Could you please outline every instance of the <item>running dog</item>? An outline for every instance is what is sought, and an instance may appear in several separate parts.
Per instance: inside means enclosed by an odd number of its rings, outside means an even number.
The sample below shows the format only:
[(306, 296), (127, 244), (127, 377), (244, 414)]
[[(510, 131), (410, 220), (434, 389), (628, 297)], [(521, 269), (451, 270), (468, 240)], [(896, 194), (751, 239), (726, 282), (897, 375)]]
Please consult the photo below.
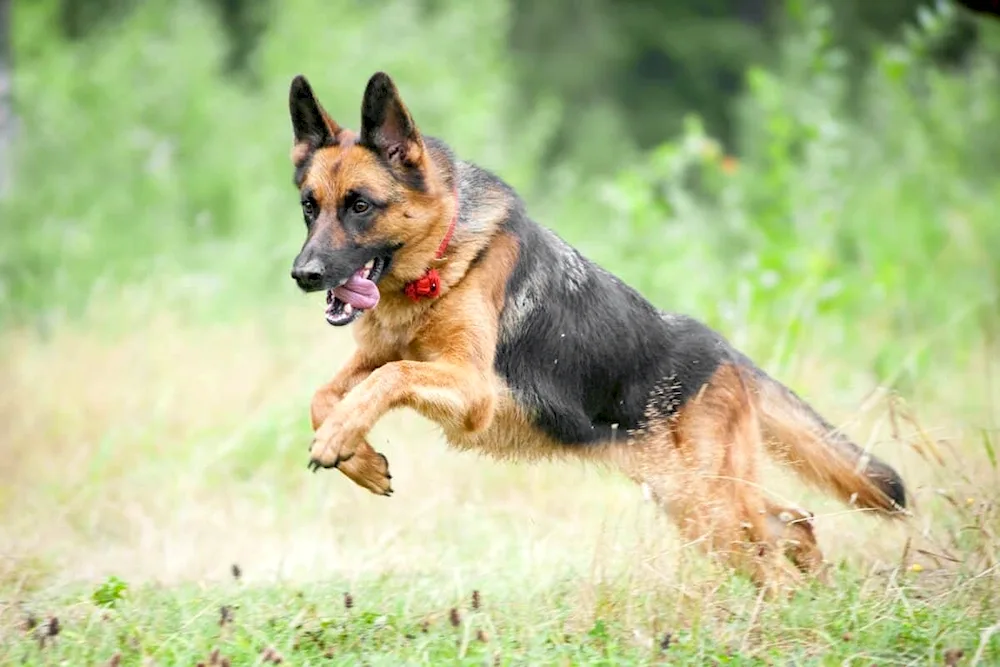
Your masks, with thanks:
[(819, 569), (822, 559), (808, 511), (773, 504), (758, 484), (759, 457), (768, 454), (840, 500), (891, 518), (905, 513), (906, 493), (901, 477), (887, 464), (865, 453), (789, 389), (763, 371), (716, 332), (691, 317), (662, 312), (633, 289), (530, 218), (522, 199), (498, 176), (456, 156), (444, 142), (421, 134), (390, 76), (380, 72), (371, 77), (363, 94), (359, 132), (343, 128), (325, 112), (305, 77), (295, 76), (290, 89), (294, 174), (307, 237), (290, 273), (301, 290), (326, 292), (325, 320), (337, 327), (351, 325), (358, 345), (347, 363), (312, 399), (310, 468), (334, 468), (374, 494), (392, 494), (388, 461), (365, 440), (368, 432), (387, 411), (406, 406), (439, 424), (452, 447), (518, 460), (574, 455), (617, 467), (665, 509), (687, 539), (697, 540), (760, 585), (793, 581)]

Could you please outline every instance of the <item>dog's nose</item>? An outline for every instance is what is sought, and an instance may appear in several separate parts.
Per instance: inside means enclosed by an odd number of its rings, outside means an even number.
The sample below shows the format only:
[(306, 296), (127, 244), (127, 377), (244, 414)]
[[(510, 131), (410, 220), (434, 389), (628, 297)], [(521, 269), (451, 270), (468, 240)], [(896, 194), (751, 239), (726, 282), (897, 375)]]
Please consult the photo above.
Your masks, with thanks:
[(301, 289), (308, 291), (319, 289), (322, 283), (324, 275), (324, 267), (318, 259), (314, 258), (300, 265), (298, 264), (294, 265), (291, 272), (291, 277), (294, 279)]

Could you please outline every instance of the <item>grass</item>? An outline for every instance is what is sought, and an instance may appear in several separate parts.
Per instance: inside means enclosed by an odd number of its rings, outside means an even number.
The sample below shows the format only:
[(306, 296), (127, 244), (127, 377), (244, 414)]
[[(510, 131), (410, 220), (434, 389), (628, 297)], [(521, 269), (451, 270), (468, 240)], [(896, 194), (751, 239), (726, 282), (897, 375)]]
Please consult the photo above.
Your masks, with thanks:
[[(6, 332), (0, 388), (4, 449), (0, 577), (2, 662), (100, 664), (120, 652), (122, 664), (206, 664), (214, 648), (235, 664), (260, 664), (269, 646), (291, 664), (515, 664), (786, 664), (942, 664), (948, 650), (963, 650), (965, 665), (981, 650), (979, 665), (1000, 659), (998, 637), (980, 638), (997, 621), (999, 513), (996, 470), (984, 446), (996, 432), (971, 430), (953, 417), (943, 388), (934, 404), (906, 406), (882, 393), (865, 398), (833, 387), (816, 403), (900, 468), (914, 491), (916, 515), (905, 525), (885, 525), (836, 504), (770, 471), (768, 490), (804, 503), (819, 515), (818, 534), (835, 568), (833, 586), (810, 588), (788, 601), (763, 603), (746, 582), (717, 571), (677, 536), (632, 484), (612, 474), (566, 461), (521, 467), (448, 451), (432, 424), (410, 413), (393, 413), (376, 426), (373, 439), (392, 461), (396, 494), (389, 499), (372, 496), (331, 471), (312, 475), (305, 470), (308, 396), (352, 347), (349, 336), (323, 324), (319, 304), (300, 296), (270, 316), (208, 326), (163, 318), (141, 320), (147, 309), (134, 302), (95, 304), (87, 318), (42, 337), (28, 330)], [(802, 376), (784, 378), (812, 397), (827, 376), (822, 357), (799, 357)], [(108, 312), (132, 324), (125, 330), (101, 330)], [(58, 619), (59, 635), (41, 640), (51, 616)], [(231, 609), (232, 619), (219, 626), (223, 606)], [(481, 609), (471, 609), (473, 591), (479, 591)]]
[[(130, 589), (111, 607), (99, 607), (85, 597), (52, 616), (22, 616), (22, 640), (4, 644), (7, 659), (57, 663), (61, 658), (109, 665), (117, 654), (123, 664), (138, 664), (140, 658), (160, 664), (269, 664), (461, 664), (817, 664), (955, 664), (948, 656), (965, 656), (962, 664), (993, 664), (997, 653), (972, 623), (955, 622), (971, 604), (989, 604), (982, 582), (969, 581), (945, 593), (927, 593), (916, 575), (841, 576), (839, 591), (809, 594), (781, 607), (762, 605), (749, 590), (687, 586), (664, 595), (614, 582), (583, 590), (565, 583), (535, 597), (489, 580), (458, 582), (431, 576), (421, 581), (336, 581), (317, 586), (247, 586), (235, 580), (206, 590), (195, 587)], [(580, 614), (580, 597), (594, 597), (592, 612)], [(58, 634), (53, 634), (52, 618), (58, 618)]]
[[(52, 1), (19, 6), (15, 48), (22, 127), (16, 185), (0, 210), (0, 588), (0, 661), (4, 664), (209, 664), (214, 649), (233, 664), (260, 664), (278, 653), (286, 664), (998, 664), (1000, 547), (1000, 358), (997, 354), (997, 188), (989, 129), (998, 113), (995, 66), (979, 64), (961, 76), (924, 69), (906, 48), (889, 46), (874, 65), (861, 123), (840, 110), (842, 79), (818, 18), (789, 43), (786, 71), (751, 72), (743, 155), (735, 161), (691, 123), (686, 134), (600, 183), (580, 182), (570, 163), (543, 170), (534, 151), (554, 112), (544, 99), (532, 110), (515, 104), (502, 37), (507, 3), (441, 3), (426, 17), (407, 2), (341, 6), (353, 20), (316, 27), (315, 39), (301, 40), (299, 17), (327, 10), (330, 2), (294, 0), (295, 8), (272, 21), (255, 64), (261, 87), (250, 90), (206, 67), (220, 56), (214, 25), (194, 3), (146, 4), (126, 23), (83, 44), (64, 44), (50, 35)], [(320, 298), (299, 295), (286, 272), (302, 237), (288, 167), (287, 82), (306, 70), (333, 115), (352, 123), (365, 77), (377, 67), (391, 71), (419, 122), (524, 191), (534, 214), (660, 305), (703, 318), (903, 474), (913, 492), (914, 517), (891, 526), (858, 514), (769, 469), (765, 488), (815, 511), (820, 541), (834, 568), (833, 586), (807, 588), (791, 599), (764, 603), (746, 582), (710, 566), (624, 478), (565, 460), (522, 467), (449, 451), (434, 425), (408, 412), (391, 413), (376, 426), (371, 441), (391, 459), (395, 496), (373, 497), (333, 472), (307, 473), (308, 401), (352, 349), (350, 334), (325, 326)], [(375, 58), (363, 46), (372, 33), (397, 35)], [(428, 49), (426, 34), (451, 35)]]

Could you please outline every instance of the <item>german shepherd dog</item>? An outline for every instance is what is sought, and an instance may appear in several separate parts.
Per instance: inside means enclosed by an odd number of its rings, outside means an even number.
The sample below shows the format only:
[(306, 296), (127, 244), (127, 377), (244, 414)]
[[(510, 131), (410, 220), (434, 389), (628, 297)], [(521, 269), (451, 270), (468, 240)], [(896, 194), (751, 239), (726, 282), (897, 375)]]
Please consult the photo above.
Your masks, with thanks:
[(337, 327), (353, 324), (357, 349), (332, 380), (313, 395), (310, 469), (334, 468), (374, 494), (391, 495), (388, 461), (365, 440), (370, 429), (389, 410), (408, 406), (439, 425), (451, 446), (517, 460), (573, 455), (617, 467), (669, 514), (684, 537), (695, 541), (761, 586), (794, 582), (822, 568), (810, 512), (773, 503), (758, 484), (759, 457), (765, 452), (844, 502), (888, 516), (905, 514), (906, 494), (901, 477), (888, 465), (866, 453), (714, 331), (691, 317), (661, 312), (636, 291), (530, 218), (520, 197), (497, 176), (455, 156), (444, 142), (421, 134), (390, 76), (379, 71), (370, 78), (362, 99), (360, 132), (343, 128), (328, 115), (302, 75), (292, 80), (289, 100), (294, 142), (291, 155), (307, 236), (290, 274), (304, 292), (326, 291), (325, 320)]

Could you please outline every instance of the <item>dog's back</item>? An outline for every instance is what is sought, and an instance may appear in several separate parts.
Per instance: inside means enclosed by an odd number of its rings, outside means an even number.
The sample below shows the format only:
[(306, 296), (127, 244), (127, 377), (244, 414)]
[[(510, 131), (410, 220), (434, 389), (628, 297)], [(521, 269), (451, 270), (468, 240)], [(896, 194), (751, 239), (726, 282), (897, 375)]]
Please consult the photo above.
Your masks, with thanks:
[(661, 412), (665, 415), (681, 404), (711, 376), (725, 354), (725, 342), (711, 331), (690, 319), (668, 320), (634, 289), (583, 256), (549, 229), (539, 226), (525, 214), (522, 206), (515, 206), (497, 233), (515, 236), (519, 250), (517, 260), (507, 281), (494, 368), (525, 409), (534, 415), (536, 425), (552, 439), (567, 446), (587, 446), (641, 428), (652, 394), (662, 392)]
[(862, 454), (859, 448), (837, 432), (799, 397), (758, 368), (748, 357), (733, 348), (723, 336), (692, 317), (661, 311), (623, 281), (586, 258), (556, 234), (532, 220), (518, 196), (497, 176), (464, 162), (456, 168), (461, 177), (459, 199), (474, 210), (482, 193), (493, 199), (499, 192), (509, 199), (507, 218), (492, 233), (515, 236), (519, 252), (507, 282), (494, 365), (497, 373), (534, 425), (558, 444), (568, 447), (585, 447), (640, 433), (652, 419), (670, 419), (686, 407), (724, 363), (738, 368), (761, 416), (770, 451), (779, 460), (796, 464), (803, 475), (846, 501), (859, 502), (862, 506), (888, 510), (905, 505), (905, 493), (897, 475), (882, 462), (869, 456), (855, 475)]

